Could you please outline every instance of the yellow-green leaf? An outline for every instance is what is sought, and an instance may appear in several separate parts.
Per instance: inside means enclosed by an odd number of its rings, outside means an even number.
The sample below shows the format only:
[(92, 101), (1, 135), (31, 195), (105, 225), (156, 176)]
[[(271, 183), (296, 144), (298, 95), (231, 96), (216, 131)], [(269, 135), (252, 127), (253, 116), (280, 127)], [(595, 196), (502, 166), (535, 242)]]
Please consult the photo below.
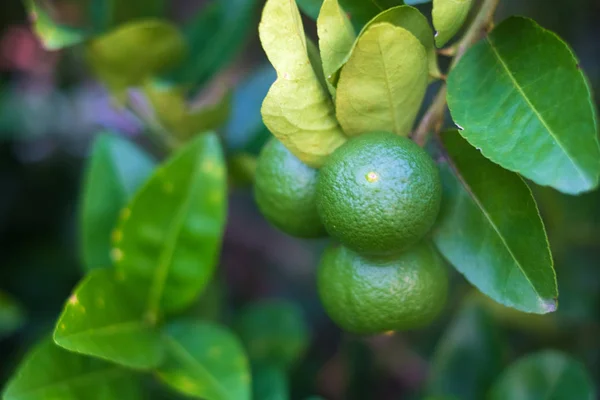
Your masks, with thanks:
[(175, 136), (180, 140), (186, 140), (196, 134), (216, 129), (226, 122), (229, 115), (231, 102), (231, 95), (228, 93), (220, 97), (216, 103), (207, 105), (196, 109), (192, 108), (185, 100), (183, 90), (173, 86), (161, 86), (148, 83), (145, 86), (145, 92), (153, 108), (155, 115), (162, 127)]
[(370, 26), (360, 37), (347, 63), (342, 69), (337, 89), (336, 104), (337, 117), (347, 135), (352, 136), (375, 130), (393, 131), (397, 134), (405, 136), (409, 134), (425, 93), (428, 81), (427, 53), (421, 43), (409, 30), (387, 23), (379, 23)]
[(335, 117), (334, 107), (326, 88), (322, 86), (309, 60), (307, 44), (299, 11), (294, 0), (268, 0), (265, 5), (259, 31), (261, 43), (270, 61), (277, 72), (278, 78), (269, 91), (263, 103), (261, 113), (266, 126), (291, 152), (308, 165), (315, 167), (321, 166), (328, 155), (347, 140), (346, 139)]
[(343, 65), (346, 61), (356, 39), (356, 35), (353, 27), (346, 13), (340, 6), (337, 0), (324, 0), (317, 22), (317, 26), (319, 39), (319, 44), (324, 74), (326, 78), (328, 88), (331, 94), (335, 96), (335, 88), (331, 83), (336, 73)]
[(25, 0), (24, 4), (30, 15), (35, 33), (40, 40), (45, 49), (50, 50), (57, 50), (83, 42), (86, 38), (85, 33), (79, 29), (58, 24), (54, 21), (46, 10), (34, 0)]
[(434, 0), (433, 3), (433, 12), (432, 10), (433, 23), (436, 30), (435, 40), (437, 47), (442, 47), (458, 32), (464, 23), (469, 13), (472, 4), (472, 0)]
[(123, 100), (126, 89), (133, 86), (139, 86), (148, 78), (178, 63), (186, 52), (186, 44), (181, 34), (175, 26), (165, 21), (154, 19), (140, 20), (126, 24), (106, 34), (88, 42), (86, 52), (88, 60), (95, 74), (102, 80), (118, 99)]

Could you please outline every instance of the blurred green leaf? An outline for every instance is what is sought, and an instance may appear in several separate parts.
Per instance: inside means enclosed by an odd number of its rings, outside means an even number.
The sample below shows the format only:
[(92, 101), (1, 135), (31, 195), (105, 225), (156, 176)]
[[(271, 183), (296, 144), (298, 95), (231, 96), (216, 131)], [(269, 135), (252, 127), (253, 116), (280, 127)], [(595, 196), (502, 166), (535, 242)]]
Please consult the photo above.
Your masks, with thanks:
[(582, 400), (592, 400), (596, 398), (593, 382), (582, 364), (563, 353), (552, 350), (546, 350), (520, 359), (507, 368), (500, 376), (492, 388), (489, 396), (489, 400), (571, 400), (575, 399)]
[(226, 329), (214, 324), (182, 319), (170, 323), (165, 327), (163, 338), (167, 348), (167, 359), (157, 370), (158, 377), (169, 386), (191, 397), (209, 400), (249, 400), (251, 380), (248, 361), (241, 345), (236, 337)]
[(93, 26), (94, 34), (103, 33), (109, 30), (123, 24), (146, 18), (157, 18), (164, 17), (166, 12), (166, 7), (165, 0), (87, 0), (90, 17)]
[(335, 89), (332, 79), (345, 62), (352, 49), (356, 39), (356, 35), (348, 17), (340, 6), (337, 0), (325, 0), (317, 21), (320, 54), (322, 59), (322, 67), (327, 83), (328, 88), (331, 94), (335, 96)]
[(290, 397), (289, 393), (288, 380), (286, 373), (286, 371), (278, 367), (269, 365), (254, 365), (252, 369), (252, 375), (253, 399), (258, 400), (288, 400)]
[(0, 291), (0, 340), (12, 334), (24, 325), (26, 318), (24, 309), (22, 307), (13, 297), (2, 291)]
[(553, 262), (543, 224), (530, 190), (522, 179), (516, 174), (506, 170), (488, 160), (472, 147), (454, 130), (441, 135), (446, 152), (439, 163), (443, 185), (443, 204), (438, 221), (432, 232), (434, 241), (441, 252), (466, 278), (482, 292), (501, 304), (526, 312), (542, 314), (555, 311), (557, 306), (557, 288)]
[(236, 186), (250, 186), (254, 181), (257, 165), (257, 157), (246, 153), (237, 153), (228, 158), (228, 167), (230, 182)]
[(232, 102), (231, 111), (228, 123), (224, 126), (224, 134), (228, 150), (232, 152), (246, 151), (256, 155), (271, 135), (262, 121), (262, 117), (260, 111), (262, 102), (267, 94), (270, 87), (277, 78), (275, 70), (268, 64), (256, 69), (235, 88), (232, 97)]
[(464, 23), (469, 13), (472, 4), (472, 0), (433, 0), (433, 8), (432, 13), (433, 23), (436, 30), (435, 40), (437, 47), (441, 48), (458, 32)]
[(52, 399), (69, 400), (95, 400), (118, 399), (126, 400), (135, 399), (142, 399), (138, 378), (132, 371), (107, 362), (70, 352), (56, 346), (49, 337), (36, 345), (27, 355), (12, 378), (6, 386), (2, 398), (6, 400), (48, 400)]
[(155, 367), (162, 361), (163, 347), (159, 335), (152, 326), (154, 322), (146, 319), (144, 297), (147, 291), (139, 289), (129, 278), (112, 269), (101, 269), (90, 272), (78, 286), (68, 300), (56, 326), (53, 339), (60, 346), (68, 350), (104, 359), (136, 369), (146, 369)]
[(185, 100), (183, 91), (173, 86), (167, 86), (154, 83), (147, 83), (144, 87), (147, 96), (153, 108), (155, 114), (162, 127), (166, 129), (167, 133), (172, 135), (177, 138), (179, 142), (185, 142), (195, 135), (211, 130), (217, 129), (226, 122), (230, 112), (231, 94), (227, 93), (219, 97), (215, 103), (198, 107), (190, 106)]
[(81, 251), (84, 269), (105, 268), (111, 266), (110, 252), (111, 246), (110, 240), (111, 234), (118, 220), (119, 212), (127, 203), (141, 184), (145, 181), (155, 167), (155, 163), (149, 155), (129, 141), (118, 136), (102, 133), (95, 140), (86, 169), (82, 192), (80, 222)]
[(568, 194), (577, 194), (597, 187), (600, 171), (600, 151), (595, 110), (586, 80), (571, 49), (553, 33), (544, 29), (531, 20), (520, 17), (511, 17), (500, 24), (484, 39), (470, 49), (451, 72), (448, 81), (448, 104), (455, 122), (464, 129), (460, 134), (487, 157), (507, 169), (517, 172), (541, 185), (548, 185)]
[(504, 344), (499, 335), (498, 328), (491, 317), (485, 310), (474, 298), (467, 298), (463, 305), (439, 341), (433, 357), (431, 370), (428, 385), (428, 393), (435, 396), (454, 397), (463, 400), (479, 400), (484, 398), (490, 386), (502, 369), (503, 363), (502, 353)]
[(277, 366), (283, 368), (289, 368), (302, 357), (309, 343), (310, 334), (301, 309), (293, 303), (281, 300), (264, 300), (247, 306), (240, 314), (237, 327), (240, 336), (247, 349), (251, 361), (267, 365)]
[[(371, 24), (361, 35), (348, 61), (341, 70), (336, 97), (336, 115), (346, 134), (352, 136), (376, 130), (391, 131), (404, 136), (409, 134), (424, 97), (428, 81), (428, 68), (427, 53), (419, 40), (407, 30), (388, 23)], [(387, 50), (382, 53), (382, 48)]]
[(145, 80), (180, 62), (186, 53), (186, 44), (181, 34), (175, 26), (165, 21), (149, 19), (132, 22), (122, 25), (111, 31), (88, 42), (86, 46), (86, 53), (90, 66), (98, 77), (103, 81), (118, 100), (124, 102), (127, 87), (141, 86)]
[(150, 292), (147, 302), (147, 311), (152, 318), (158, 318), (162, 312), (168, 313), (182, 310), (192, 303), (212, 278), (218, 258), (225, 223), (226, 205), (226, 180), (224, 162), (219, 140), (214, 133), (207, 133), (198, 136), (158, 168), (123, 211), (119, 225), (113, 236), (115, 263), (117, 269), (137, 283), (149, 287)]
[(311, 65), (307, 50), (308, 46), (299, 11), (289, 0), (267, 0), (259, 28), (260, 41), (270, 61), (278, 73), (278, 78), (269, 91), (263, 103), (261, 111), (265, 125), (294, 155), (307, 164), (313, 167), (321, 166), (329, 154), (347, 140), (335, 117), (335, 110), (326, 88), (322, 86), (317, 74)]
[(184, 87), (193, 89), (206, 83), (219, 71), (230, 62), (241, 49), (246, 39), (250, 34), (250, 30), (253, 25), (258, 4), (258, 0), (231, 0), (225, 1), (213, 0), (198, 13), (184, 28), (184, 34), (190, 50), (186, 59), (176, 68), (167, 75), (169, 80)]
[(58, 23), (51, 17), (53, 9), (47, 2), (43, 2), (36, 0), (23, 0), (25, 6), (29, 15), (29, 17), (33, 24), (34, 31), (41, 41), (42, 45), (48, 50), (56, 50), (78, 44), (84, 41), (87, 36), (83, 30), (73, 27), (66, 26)]

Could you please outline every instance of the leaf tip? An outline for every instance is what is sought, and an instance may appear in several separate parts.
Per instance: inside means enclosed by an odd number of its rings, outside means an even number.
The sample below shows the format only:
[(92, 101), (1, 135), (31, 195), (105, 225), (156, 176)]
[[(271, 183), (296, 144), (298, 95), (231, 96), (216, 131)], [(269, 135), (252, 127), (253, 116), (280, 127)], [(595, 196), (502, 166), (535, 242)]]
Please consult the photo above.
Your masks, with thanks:
[(558, 300), (557, 298), (553, 298), (551, 299), (541, 299), (540, 301), (540, 305), (543, 312), (544, 313), (551, 313), (556, 311), (558, 307)]

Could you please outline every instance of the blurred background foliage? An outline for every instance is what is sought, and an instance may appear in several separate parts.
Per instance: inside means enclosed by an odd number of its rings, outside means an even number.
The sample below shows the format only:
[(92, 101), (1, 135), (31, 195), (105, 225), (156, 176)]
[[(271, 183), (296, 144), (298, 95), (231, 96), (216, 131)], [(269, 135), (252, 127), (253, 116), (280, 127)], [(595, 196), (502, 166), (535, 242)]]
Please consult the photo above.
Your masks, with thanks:
[[(150, 17), (165, 18), (181, 28), (180, 38), (188, 49), (180, 53), (185, 66), (167, 71), (141, 92), (130, 93), (129, 108), (119, 107), (118, 83), (109, 93), (88, 67), (86, 50), (80, 46), (53, 51), (45, 50), (32, 31), (23, 3), (13, 0), (0, 4), (0, 293), (0, 388), (30, 345), (51, 330), (66, 298), (82, 274), (77, 223), (82, 171), (95, 135), (108, 129), (125, 136), (157, 154), (164, 152), (165, 138), (160, 129), (172, 130), (175, 140), (182, 140), (210, 117), (223, 138), (229, 158), (231, 182), (229, 218), (218, 278), (189, 313), (240, 327), (241, 336), (254, 335), (247, 307), (258, 300), (275, 298), (292, 300), (308, 324), (309, 344), (305, 344), (294, 322), (275, 322), (266, 314), (256, 318), (281, 327), (282, 348), (302, 349), (305, 356), (291, 367), (289, 390), (295, 400), (317, 393), (328, 399), (418, 399), (427, 393), (477, 399), (481, 398), (502, 369), (521, 356), (549, 348), (566, 351), (584, 364), (596, 383), (600, 382), (600, 196), (598, 191), (574, 198), (546, 188), (533, 188), (551, 239), (560, 293), (558, 312), (539, 317), (506, 309), (475, 292), (455, 271), (446, 312), (434, 325), (422, 331), (367, 338), (345, 335), (326, 317), (316, 294), (314, 272), (325, 241), (300, 241), (288, 237), (269, 226), (257, 212), (248, 183), (254, 158), (268, 135), (259, 115), (261, 101), (275, 77), (260, 47), (256, 33), (261, 5), (241, 0), (171, 0), (114, 0), (116, 9), (91, 6), (111, 2), (63, 0), (49, 1), (64, 19), (66, 39), (75, 42), (110, 30), (123, 22)], [(592, 84), (597, 104), (600, 100), (600, 3), (596, 0), (502, 0), (497, 20), (513, 13), (530, 16), (565, 39), (573, 47)], [(277, 372), (258, 366), (255, 391), (268, 390), (263, 381), (280, 382)], [(95, 10), (90, 14), (81, 15), (81, 2)], [(130, 50), (143, 54), (154, 46), (149, 42), (144, 48)], [(199, 117), (190, 107), (201, 106), (206, 113)], [(418, 5), (429, 16), (430, 5)], [(306, 19), (305, 23), (314, 33), (314, 23)], [(180, 110), (169, 111), (172, 104), (181, 105)], [(107, 49), (120, 48), (109, 43)]]

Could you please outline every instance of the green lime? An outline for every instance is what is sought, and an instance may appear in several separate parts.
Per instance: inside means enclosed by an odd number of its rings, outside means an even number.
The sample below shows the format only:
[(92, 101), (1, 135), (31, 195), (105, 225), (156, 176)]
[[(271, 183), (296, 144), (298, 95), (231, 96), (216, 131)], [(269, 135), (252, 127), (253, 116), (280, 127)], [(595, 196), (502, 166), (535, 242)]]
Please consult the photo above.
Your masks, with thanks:
[(254, 191), (256, 202), (261, 212), (270, 223), (284, 232), (296, 237), (309, 238), (326, 236), (326, 232), (320, 220), (316, 207), (316, 191), (318, 171), (306, 165), (297, 158), (280, 142), (273, 138), (265, 146), (260, 153), (256, 169)]
[(324, 254), (318, 270), (318, 291), (325, 310), (334, 322), (347, 331), (359, 334), (375, 334), (384, 332), (420, 328), (432, 322), (444, 306), (447, 293), (448, 281), (445, 264), (441, 257), (429, 242), (425, 241), (415, 245), (402, 254), (391, 259), (375, 261), (364, 257), (343, 246), (329, 248)]
[(400, 252), (420, 240), (432, 228), (439, 211), (442, 193), (439, 172), (431, 157), (421, 148), (409, 139), (388, 132), (376, 132), (362, 135), (348, 141), (332, 154), (320, 171), (317, 193), (317, 207), (322, 220), (329, 234), (350, 248), (362, 254), (380, 255)]

